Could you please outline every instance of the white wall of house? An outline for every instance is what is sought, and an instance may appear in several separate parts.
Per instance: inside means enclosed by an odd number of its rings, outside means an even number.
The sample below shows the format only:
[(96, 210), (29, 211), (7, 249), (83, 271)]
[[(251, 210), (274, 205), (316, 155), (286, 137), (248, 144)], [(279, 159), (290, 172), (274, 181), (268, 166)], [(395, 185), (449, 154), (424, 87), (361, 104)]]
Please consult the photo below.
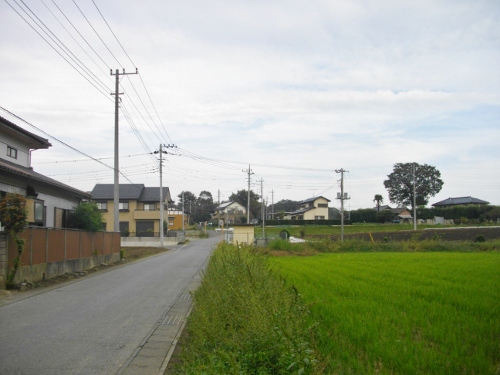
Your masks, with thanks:
[(58, 208), (66, 210), (74, 210), (74, 207), (78, 205), (78, 200), (70, 200), (50, 195), (49, 194), (39, 193), (37, 199), (44, 201), (44, 206), (46, 209), (46, 219), (45, 226), (50, 227), (55, 227), (55, 208)]
[(26, 189), (10, 185), (0, 182), (0, 191), (2, 191), (13, 194), (20, 194), (24, 196), (26, 195)]
[[(0, 133), (0, 158), (4, 159), (10, 162), (26, 167), (30, 167), (30, 150), (25, 144), (14, 138), (4, 133)], [(7, 154), (8, 147), (11, 147), (17, 150), (17, 158), (10, 157)]]

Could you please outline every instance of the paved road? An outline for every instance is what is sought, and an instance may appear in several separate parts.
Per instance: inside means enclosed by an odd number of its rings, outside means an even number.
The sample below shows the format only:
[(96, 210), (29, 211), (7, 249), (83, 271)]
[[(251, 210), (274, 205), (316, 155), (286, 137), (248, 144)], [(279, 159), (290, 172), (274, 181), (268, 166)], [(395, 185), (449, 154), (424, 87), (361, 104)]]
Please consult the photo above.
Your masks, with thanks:
[(167, 312), (204, 265), (218, 237), (195, 241), (177, 249), (96, 275), (86, 277), (76, 282), (22, 299), (0, 307), (0, 374), (115, 374), (128, 364), (140, 346)]

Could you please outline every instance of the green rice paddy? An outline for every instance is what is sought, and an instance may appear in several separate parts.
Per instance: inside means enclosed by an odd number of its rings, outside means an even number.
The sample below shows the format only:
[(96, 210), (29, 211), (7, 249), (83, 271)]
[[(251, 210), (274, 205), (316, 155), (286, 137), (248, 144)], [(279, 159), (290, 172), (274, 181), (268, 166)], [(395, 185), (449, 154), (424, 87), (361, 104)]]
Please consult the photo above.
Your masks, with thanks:
[(312, 318), (318, 325), (317, 349), (322, 353), (324, 363), (322, 373), (333, 374), (500, 374), (500, 252), (386, 253), (347, 253), (321, 254), (309, 257), (290, 257), (270, 258), (272, 264), (287, 280), (288, 284), (295, 286), (306, 302), (311, 305)]

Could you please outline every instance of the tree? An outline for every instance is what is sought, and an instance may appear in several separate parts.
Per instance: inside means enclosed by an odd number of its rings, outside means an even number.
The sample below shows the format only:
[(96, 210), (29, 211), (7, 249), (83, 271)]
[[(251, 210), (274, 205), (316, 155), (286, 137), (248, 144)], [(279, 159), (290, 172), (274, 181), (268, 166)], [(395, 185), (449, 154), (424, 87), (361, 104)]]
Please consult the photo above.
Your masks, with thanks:
[[(191, 210), (193, 209), (193, 205), (196, 201), (196, 195), (189, 191), (183, 191), (177, 196), (179, 199), (178, 208), (181, 209), (184, 202), (184, 209), (187, 210)], [(184, 196), (184, 201), (183, 198), (183, 194)]]
[(211, 213), (216, 209), (216, 204), (213, 200), (212, 194), (208, 191), (205, 190), (200, 192), (196, 202), (197, 204), (197, 210), (195, 215), (193, 215), (193, 220), (196, 222), (203, 222), (211, 220)]
[(373, 201), (376, 202), (377, 212), (380, 211), (380, 204), (383, 203), (383, 199), (382, 195), (376, 194)]
[(69, 216), (68, 227), (78, 229), (85, 230), (93, 232), (103, 230), (104, 223), (102, 213), (94, 202), (84, 202), (73, 208), (74, 210)]
[(13, 266), (9, 275), (7, 276), (6, 285), (9, 289), (14, 287), (14, 282), (15, 276), (20, 265), (22, 252), (23, 252), (25, 243), (24, 239), (20, 238), (19, 235), (27, 224), (28, 220), (27, 218), (28, 214), (26, 204), (27, 206), (27, 201), (25, 197), (19, 194), (7, 194), (4, 198), (0, 200), (0, 220), (6, 231), (12, 235), (17, 247), (17, 254), (13, 261)]
[[(259, 202), (260, 195), (256, 194), (250, 189), (250, 213), (251, 217), (260, 217), (261, 210), (261, 206)], [(247, 209), (248, 195), (248, 190), (238, 190), (237, 193), (232, 193), (229, 198), (230, 201), (234, 201), (239, 203)]]
[(413, 210), (413, 184), (414, 176), (413, 169), (415, 165), (415, 179), (416, 201), (416, 206), (425, 206), (428, 202), (430, 197), (434, 196), (442, 189), (443, 183), (440, 172), (434, 167), (426, 164), (420, 165), (416, 163), (398, 163), (394, 165), (393, 171), (384, 182), (384, 186), (388, 191), (390, 201), (398, 204), (402, 206), (411, 206)]

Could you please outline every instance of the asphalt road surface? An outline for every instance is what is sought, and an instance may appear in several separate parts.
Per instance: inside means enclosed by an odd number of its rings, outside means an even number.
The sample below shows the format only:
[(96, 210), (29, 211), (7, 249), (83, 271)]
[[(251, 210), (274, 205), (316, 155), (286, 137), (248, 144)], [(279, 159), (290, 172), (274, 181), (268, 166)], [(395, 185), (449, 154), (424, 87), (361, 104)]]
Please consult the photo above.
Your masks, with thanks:
[(73, 283), (38, 293), (28, 294), (13, 302), (0, 307), (0, 374), (6, 375), (15, 374), (116, 374), (128, 360), (164, 313), (170, 308), (177, 298), (205, 264), (218, 238), (210, 238), (189, 243), (182, 247), (120, 267), (112, 268), (106, 272), (88, 276)]

